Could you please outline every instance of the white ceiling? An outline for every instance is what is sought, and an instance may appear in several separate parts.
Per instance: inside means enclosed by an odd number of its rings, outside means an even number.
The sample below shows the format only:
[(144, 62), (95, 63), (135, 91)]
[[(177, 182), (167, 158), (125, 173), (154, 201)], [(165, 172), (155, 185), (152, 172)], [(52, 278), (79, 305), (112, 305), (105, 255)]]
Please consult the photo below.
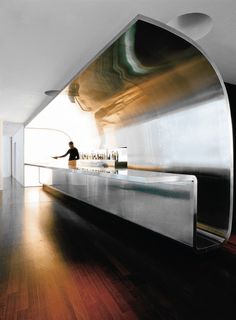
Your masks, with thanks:
[(211, 31), (204, 37), (197, 41), (217, 66), (225, 82), (236, 84), (236, 0), (231, 0), (0, 0), (0, 119), (12, 122), (25, 122), (31, 118), (53, 99), (44, 94), (45, 90), (61, 89), (110, 41), (138, 14), (143, 15), (167, 23), (180, 15), (193, 12), (206, 14), (211, 17), (213, 24)]

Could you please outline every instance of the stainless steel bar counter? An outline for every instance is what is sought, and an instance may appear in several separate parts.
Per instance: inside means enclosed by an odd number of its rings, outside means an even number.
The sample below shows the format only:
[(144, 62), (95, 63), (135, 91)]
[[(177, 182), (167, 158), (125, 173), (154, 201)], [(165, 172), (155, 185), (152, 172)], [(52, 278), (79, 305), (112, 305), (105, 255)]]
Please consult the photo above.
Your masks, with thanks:
[[(89, 204), (133, 222), (199, 250), (214, 248), (227, 241), (231, 232), (233, 212), (233, 147), (232, 124), (228, 98), (224, 83), (216, 67), (196, 43), (166, 25), (143, 16), (138, 16), (74, 77), (60, 95), (67, 95), (69, 100), (79, 112), (73, 136), (81, 141), (80, 169), (71, 171), (65, 168), (57, 169), (53, 167), (44, 168), (42, 162), (39, 166), (40, 179), (44, 183)], [(85, 161), (87, 166), (96, 164), (96, 160), (103, 160), (105, 166), (116, 166), (120, 162), (135, 170), (127, 170), (97, 167), (84, 167)], [(43, 151), (40, 160), (36, 154), (31, 154), (26, 162), (34, 163), (49, 158)], [(51, 142), (47, 140), (48, 134), (43, 137), (51, 153)], [(57, 127), (52, 117), (52, 128)], [(87, 126), (79, 126), (84, 120)], [(31, 166), (28, 172), (37, 170)], [(50, 180), (46, 179), (46, 173), (50, 175)], [(31, 178), (31, 174), (27, 174), (25, 179)], [(56, 110), (61, 109), (59, 103)]]
[(200, 229), (200, 224), (197, 217), (197, 178), (193, 175), (178, 174), (127, 169), (121, 169), (97, 167), (80, 167), (76, 169), (61, 168), (40, 164), (25, 164), (26, 166), (37, 167), (39, 171), (39, 177), (40, 183), (88, 204), (113, 214), (170, 238), (178, 241), (197, 250), (207, 250), (217, 247), (223, 242), (222, 238)]

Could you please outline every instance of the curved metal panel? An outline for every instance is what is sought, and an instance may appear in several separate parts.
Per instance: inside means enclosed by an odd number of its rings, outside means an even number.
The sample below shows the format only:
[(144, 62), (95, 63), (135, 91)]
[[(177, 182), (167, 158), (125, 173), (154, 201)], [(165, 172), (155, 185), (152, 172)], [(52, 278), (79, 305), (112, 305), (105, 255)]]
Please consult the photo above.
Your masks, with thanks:
[(189, 174), (197, 176), (198, 181), (198, 210), (197, 217), (198, 229), (203, 237), (209, 237), (218, 242), (224, 241), (229, 236), (232, 218), (233, 160), (231, 120), (227, 95), (217, 70), (200, 50), (183, 36), (178, 36), (171, 28), (142, 17), (129, 27), (120, 37), (109, 46), (82, 72), (69, 84), (67, 91), (71, 101), (77, 103), (82, 110), (93, 113), (101, 139), (101, 147), (115, 147), (126, 146), (128, 151), (128, 160), (129, 168)]

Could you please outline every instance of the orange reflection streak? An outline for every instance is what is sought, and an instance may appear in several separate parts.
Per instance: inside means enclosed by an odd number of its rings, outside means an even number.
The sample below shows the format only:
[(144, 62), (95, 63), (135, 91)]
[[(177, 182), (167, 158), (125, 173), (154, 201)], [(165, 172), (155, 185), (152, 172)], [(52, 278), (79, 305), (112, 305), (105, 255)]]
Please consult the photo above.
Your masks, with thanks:
[[(15, 241), (13, 246), (8, 248), (10, 259), (9, 270), (7, 274), (7, 283), (6, 288), (0, 287), (5, 290), (7, 301), (14, 301), (14, 303), (7, 303), (7, 316), (3, 319), (14, 319), (21, 311), (24, 319), (61, 319), (61, 315), (65, 318), (71, 319), (71, 313), (68, 307), (68, 303), (74, 304), (73, 311), (81, 320), (80, 313), (86, 314), (87, 311), (83, 301), (80, 296), (79, 291), (72, 276), (72, 272), (68, 265), (68, 261), (65, 261), (60, 244), (56, 222), (57, 221), (56, 214), (52, 201), (47, 194), (44, 193), (41, 188), (25, 188), (23, 194), (19, 195), (18, 199), (13, 199), (17, 203), (17, 208), (11, 216), (14, 214), (14, 221), (12, 227), (12, 231), (16, 230), (22, 236)], [(14, 238), (13, 234), (9, 238)]]
[[(189, 96), (193, 96), (195, 92), (197, 92), (214, 83), (216, 79), (212, 72), (212, 68), (202, 56), (197, 57), (179, 65), (173, 69), (160, 75), (155, 74), (145, 77), (142, 82), (132, 85), (124, 83), (123, 88), (118, 92), (111, 94), (104, 89), (103, 96), (101, 100), (102, 89), (98, 97), (95, 90), (88, 96), (80, 93), (80, 96), (76, 97), (76, 101), (81, 102), (87, 105), (87, 109), (95, 112), (95, 117), (98, 127), (101, 129), (108, 126), (118, 127), (139, 121), (143, 116), (151, 118), (159, 112), (168, 112), (172, 106), (182, 101), (184, 102)], [(81, 76), (86, 83), (86, 74)], [(97, 100), (102, 102), (99, 108)], [(89, 78), (88, 83), (90, 82)]]
[(76, 78), (70, 84), (66, 90), (70, 100), (77, 103), (81, 110), (90, 112), (94, 114), (99, 134), (102, 135), (105, 127), (121, 127), (145, 120), (149, 120), (161, 113), (165, 113), (188, 104), (188, 99), (192, 98), (191, 103), (201, 102), (206, 93), (206, 89), (213, 87), (217, 81), (217, 77), (211, 65), (201, 52), (188, 42), (164, 29), (153, 26), (145, 22), (139, 21), (132, 26), (98, 57)]
[[(45, 268), (50, 270), (51, 268), (53, 269), (55, 263), (62, 263), (63, 259), (52, 240), (46, 235), (52, 233), (54, 227), (53, 210), (52, 203), (47, 201), (47, 197), (40, 188), (34, 187), (36, 188), (29, 188), (25, 189), (25, 193), (24, 198), (26, 204), (24, 212), (24, 224), (23, 243), (23, 247), (24, 255), (26, 259), (34, 260), (38, 261), (36, 271), (40, 271), (40, 269)], [(47, 209), (44, 211), (43, 209), (45, 203)]]

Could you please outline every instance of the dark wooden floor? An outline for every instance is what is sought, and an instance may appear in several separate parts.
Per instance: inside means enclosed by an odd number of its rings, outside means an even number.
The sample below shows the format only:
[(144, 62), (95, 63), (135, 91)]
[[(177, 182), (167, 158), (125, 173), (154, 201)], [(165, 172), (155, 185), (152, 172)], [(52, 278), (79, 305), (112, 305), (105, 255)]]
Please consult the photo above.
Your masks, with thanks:
[(195, 255), (191, 250), (141, 228), (93, 209), (83, 204), (75, 210), (50, 196), (39, 188), (23, 188), (13, 181), (6, 180), (2, 197), (0, 213), (0, 320), (29, 319), (56, 320), (90, 319), (94, 320), (119, 319), (163, 319), (167, 320), (236, 319), (236, 238), (232, 237), (227, 246), (207, 255)]

